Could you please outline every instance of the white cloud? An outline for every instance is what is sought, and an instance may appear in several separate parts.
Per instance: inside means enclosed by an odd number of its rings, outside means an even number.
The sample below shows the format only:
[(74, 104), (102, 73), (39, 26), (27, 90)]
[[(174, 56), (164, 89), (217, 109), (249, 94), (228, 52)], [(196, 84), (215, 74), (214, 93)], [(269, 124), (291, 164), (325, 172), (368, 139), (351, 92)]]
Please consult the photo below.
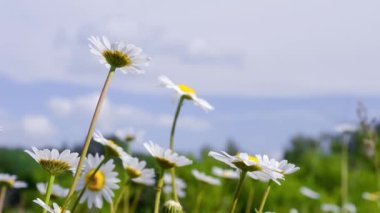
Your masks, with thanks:
[(26, 115), (23, 119), (22, 121), (23, 129), (27, 135), (32, 137), (35, 138), (42, 138), (40, 137), (50, 138), (55, 135), (57, 131), (55, 126), (53, 124), (49, 119), (49, 118), (44, 115)]
[[(127, 126), (132, 126), (136, 125), (139, 126), (162, 127), (171, 127), (173, 116), (163, 113), (154, 113), (142, 108), (127, 104), (119, 104), (113, 103), (106, 99), (100, 114), (97, 126), (106, 131), (114, 131), (119, 128)], [(48, 106), (53, 113), (60, 119), (71, 122), (80, 122), (87, 121), (93, 113), (98, 98), (98, 94), (91, 94), (72, 98), (55, 97), (48, 100)], [(210, 124), (204, 119), (189, 115), (182, 115), (177, 124), (188, 131), (203, 131), (210, 128)]]

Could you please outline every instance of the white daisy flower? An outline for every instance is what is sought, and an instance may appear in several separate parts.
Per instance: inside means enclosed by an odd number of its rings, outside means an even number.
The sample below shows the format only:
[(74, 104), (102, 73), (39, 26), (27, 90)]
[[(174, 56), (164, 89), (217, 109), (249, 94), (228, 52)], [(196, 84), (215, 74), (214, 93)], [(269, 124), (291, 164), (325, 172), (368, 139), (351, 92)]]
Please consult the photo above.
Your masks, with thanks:
[(144, 131), (139, 131), (133, 128), (130, 128), (126, 129), (117, 129), (115, 133), (115, 135), (120, 141), (131, 142), (136, 142), (141, 141), (144, 134)]
[(167, 76), (160, 76), (159, 79), (161, 85), (167, 88), (175, 90), (180, 97), (182, 97), (182, 96), (189, 100), (192, 100), (194, 104), (200, 107), (207, 112), (207, 111), (214, 110), (214, 107), (207, 102), (206, 100), (199, 98), (198, 97), (194, 89), (191, 88), (184, 84), (179, 84), (177, 85), (172, 82)]
[[(38, 199), (34, 199), (33, 202), (39, 205), (48, 212), (51, 213), (62, 213), (61, 209), (57, 203), (53, 203), (53, 208), (52, 208), (43, 201), (41, 199), (37, 198)], [(70, 213), (70, 211), (69, 210), (65, 210), (65, 213)]]
[(105, 146), (110, 151), (110, 155), (113, 156), (115, 156), (121, 158), (128, 156), (131, 156), (125, 152), (122, 147), (121, 147), (114, 142), (114, 141), (104, 138), (101, 132), (97, 131), (95, 131), (93, 135), (93, 140)]
[(101, 38), (93, 36), (89, 39), (90, 43), (90, 51), (95, 55), (99, 57), (100, 63), (104, 64), (108, 68), (118, 68), (124, 73), (128, 72), (133, 73), (140, 74), (145, 72), (143, 67), (149, 65), (150, 58), (142, 54), (142, 49), (132, 44), (126, 44), (122, 42), (112, 43), (104, 36), (100, 39)]
[(379, 201), (380, 199), (380, 192), (366, 192), (362, 193), (362, 198), (366, 200), (373, 201)]
[[(57, 184), (53, 184), (51, 194), (51, 196), (56, 197), (66, 197), (66, 194), (67, 196), (69, 190), (66, 188), (64, 188)], [(46, 194), (47, 184), (40, 182), (41, 183), (37, 183), (36, 186), (39, 192), (44, 195)]]
[(17, 177), (16, 175), (12, 175), (5, 173), (0, 173), (0, 185), (4, 185), (11, 188), (25, 188), (27, 187), (27, 183), (23, 181), (17, 181)]
[(169, 169), (175, 167), (180, 167), (192, 164), (192, 160), (189, 159), (184, 156), (181, 156), (177, 153), (169, 149), (165, 150), (165, 149), (156, 144), (151, 141), (147, 142), (149, 143), (144, 143), (144, 146), (147, 150), (157, 161), (161, 167), (165, 169)]
[(291, 174), (299, 170), (300, 168), (295, 166), (294, 164), (288, 163), (288, 161), (286, 160), (278, 161), (272, 158), (271, 159), (266, 155), (260, 156), (262, 155), (256, 155), (256, 157), (261, 164), (264, 165), (274, 171), (277, 171), (285, 175)]
[(210, 151), (208, 155), (218, 160), (225, 163), (233, 168), (248, 172), (247, 175), (254, 179), (266, 182), (270, 180), (275, 182), (280, 185), (279, 179), (284, 179), (283, 171), (269, 167), (271, 166), (262, 160), (265, 159), (260, 155), (251, 156), (246, 153), (239, 153), (235, 156), (230, 155), (225, 152), (218, 153), (216, 152)]
[(206, 175), (206, 174), (195, 169), (193, 169), (192, 172), (193, 176), (198, 180), (205, 183), (212, 185), (219, 185), (221, 184), (220, 180), (211, 176)]
[(61, 153), (56, 149), (52, 149), (51, 151), (47, 149), (42, 150), (38, 150), (36, 147), (32, 147), (33, 152), (26, 150), (24, 151), (27, 153), (41, 165), (43, 169), (44, 169), (52, 175), (57, 175), (69, 170), (75, 173), (75, 171), (79, 160), (78, 156), (80, 155), (77, 153), (71, 152), (67, 149), (65, 150)]
[(212, 169), (212, 173), (217, 176), (220, 177), (230, 179), (239, 179), (240, 175), (238, 171), (236, 170), (228, 169), (224, 169), (217, 167), (213, 167)]
[(327, 212), (338, 213), (340, 212), (340, 207), (334, 204), (330, 204), (326, 203), (328, 204), (322, 204), (321, 209), (323, 212)]
[(113, 190), (120, 188), (118, 184), (120, 181), (117, 177), (118, 173), (114, 171), (115, 166), (112, 159), (108, 161), (100, 167), (98, 171), (93, 175), (94, 171), (104, 158), (104, 156), (100, 156), (97, 154), (94, 156), (89, 154), (85, 162), (84, 169), (82, 176), (77, 186), (77, 190), (82, 190), (87, 183), (87, 188), (84, 193), (80, 201), (81, 204), (87, 200), (87, 204), (90, 209), (93, 205), (97, 208), (102, 208), (103, 204), (103, 197), (108, 203), (112, 203), (112, 198), (114, 194)]
[[(186, 189), (187, 185), (183, 179), (177, 177), (176, 176), (175, 181), (176, 190), (178, 197), (182, 198), (186, 196), (185, 187)], [(171, 174), (165, 173), (163, 178), (164, 180), (164, 185), (163, 189), (164, 193), (168, 194), (172, 193), (172, 188), (171, 183), (172, 185), (172, 179)]]
[(314, 191), (307, 187), (303, 186), (300, 189), (300, 193), (305, 196), (312, 199), (318, 199), (320, 198), (320, 194)]
[(133, 182), (142, 184), (150, 186), (155, 184), (155, 176), (154, 169), (149, 169), (145, 168), (147, 162), (143, 161), (139, 161), (139, 159), (134, 157), (128, 156), (122, 158), (123, 167)]

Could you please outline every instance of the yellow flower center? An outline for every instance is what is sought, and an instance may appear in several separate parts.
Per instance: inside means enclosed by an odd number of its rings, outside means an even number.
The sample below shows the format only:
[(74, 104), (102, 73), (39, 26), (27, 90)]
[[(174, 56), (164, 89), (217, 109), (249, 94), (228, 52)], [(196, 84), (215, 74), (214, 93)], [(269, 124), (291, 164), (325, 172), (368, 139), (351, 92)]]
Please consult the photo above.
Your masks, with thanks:
[(92, 191), (97, 191), (102, 190), (105, 184), (105, 177), (103, 173), (99, 170), (94, 174), (95, 169), (91, 170), (85, 175), (85, 184), (89, 184), (86, 186)]
[(243, 161), (245, 160), (241, 159), (239, 152), (236, 156), (240, 159), (234, 162), (231, 162), (240, 169), (244, 171), (250, 171), (250, 172), (254, 171), (258, 171), (262, 169), (258, 163), (259, 163), (258, 159), (254, 156), (248, 155), (248, 161), (253, 162), (255, 163), (251, 165), (250, 165)]
[(133, 168), (127, 166), (125, 169), (126, 169), (126, 171), (131, 178), (136, 178), (140, 176), (141, 176), (141, 171), (139, 170), (137, 170)]
[(128, 55), (121, 51), (111, 50), (105, 50), (103, 53), (103, 55), (107, 62), (113, 67), (118, 68), (128, 66), (132, 64), (132, 60), (130, 59)]
[(136, 136), (132, 134), (127, 134), (125, 138), (125, 139), (127, 142), (131, 142), (135, 140), (136, 138)]
[(248, 155), (248, 160), (253, 162), (258, 163), (258, 159), (254, 156)]
[(67, 162), (59, 160), (53, 160), (41, 159), (39, 162), (42, 167), (48, 172), (53, 175), (57, 175), (66, 171), (70, 169), (70, 165)]
[(190, 87), (186, 86), (188, 85), (182, 84), (178, 84), (180, 85), (177, 85), (179, 89), (183, 92), (191, 95), (195, 95), (196, 93), (194, 89)]
[(176, 164), (164, 158), (156, 157), (156, 159), (160, 166), (165, 169), (169, 169), (174, 167), (175, 165)]
[(4, 181), (0, 181), (0, 186), (4, 186), (3, 185), (7, 187), (12, 187), (14, 185), (15, 181), (13, 180), (2, 180)]

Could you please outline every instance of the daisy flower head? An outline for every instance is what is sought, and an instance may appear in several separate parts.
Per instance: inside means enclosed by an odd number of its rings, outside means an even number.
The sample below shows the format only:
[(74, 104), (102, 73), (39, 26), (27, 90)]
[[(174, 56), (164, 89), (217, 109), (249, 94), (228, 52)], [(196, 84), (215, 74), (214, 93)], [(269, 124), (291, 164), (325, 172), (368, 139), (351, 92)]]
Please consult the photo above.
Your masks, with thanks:
[(123, 42), (118, 42), (112, 43), (105, 37), (100, 38), (93, 36), (89, 38), (90, 44), (90, 51), (95, 55), (99, 57), (100, 63), (105, 65), (108, 68), (118, 68), (124, 73), (128, 72), (133, 73), (140, 74), (145, 72), (143, 68), (144, 67), (149, 65), (150, 58), (144, 55), (142, 49), (132, 44), (126, 44)]
[(236, 170), (228, 169), (224, 169), (217, 167), (213, 167), (212, 169), (212, 173), (217, 176), (222, 178), (231, 179), (239, 179), (240, 175), (238, 171)]
[(161, 167), (165, 169), (169, 169), (175, 167), (180, 167), (192, 164), (192, 160), (191, 160), (184, 156), (181, 156), (177, 153), (169, 149), (165, 149), (156, 144), (151, 141), (144, 143), (144, 146), (150, 154), (154, 157)]
[(320, 198), (320, 194), (307, 187), (303, 186), (300, 189), (300, 193), (305, 196), (312, 199), (318, 199)]
[(143, 161), (139, 161), (139, 159), (134, 157), (128, 156), (122, 158), (123, 167), (133, 182), (149, 186), (154, 185), (155, 181), (155, 174), (153, 169), (149, 169), (145, 168), (147, 162)]
[(221, 184), (220, 180), (211, 176), (206, 175), (206, 174), (195, 169), (193, 169), (192, 172), (193, 176), (198, 180), (204, 183), (206, 183), (212, 185), (219, 185)]
[(115, 135), (120, 141), (124, 141), (130, 143), (128, 142), (133, 142), (140, 141), (144, 134), (144, 132), (143, 131), (139, 131), (133, 128), (129, 128), (127, 129), (117, 129), (115, 133)]
[(177, 85), (172, 82), (167, 76), (161, 76), (159, 77), (160, 85), (170, 89), (172, 89), (176, 91), (178, 96), (183, 97), (186, 99), (193, 101), (195, 105), (200, 107), (207, 112), (208, 111), (214, 110), (214, 107), (207, 102), (206, 100), (199, 98), (198, 97), (194, 89), (184, 84), (179, 84)]
[[(185, 187), (186, 189), (187, 185), (183, 179), (177, 177), (176, 176), (175, 181), (176, 190), (178, 197), (182, 198), (186, 196)], [(164, 180), (164, 185), (165, 183), (163, 190), (166, 194), (172, 193), (172, 185), (171, 187), (172, 179), (171, 174), (165, 173), (163, 178)]]
[(105, 146), (106, 150), (108, 151), (111, 156), (122, 158), (130, 155), (123, 150), (123, 148), (118, 145), (113, 141), (105, 138), (104, 137), (101, 132), (97, 131), (95, 131), (93, 135), (93, 137), (94, 141), (99, 143)]
[(101, 208), (103, 205), (103, 197), (108, 203), (112, 203), (112, 198), (114, 194), (113, 190), (120, 188), (118, 184), (120, 181), (117, 177), (118, 173), (114, 171), (115, 166), (112, 159), (103, 164), (95, 174), (94, 173), (99, 164), (103, 161), (104, 157), (97, 154), (94, 156), (89, 154), (84, 164), (84, 169), (83, 174), (77, 186), (77, 190), (82, 190), (87, 184), (87, 187), (81, 199), (80, 198), (80, 203), (84, 203), (87, 199), (87, 204), (90, 209), (93, 205), (97, 208)]
[(339, 133), (352, 133), (358, 130), (358, 129), (357, 125), (356, 125), (352, 123), (344, 123), (340, 124), (336, 126), (335, 127), (335, 131)]
[(57, 175), (69, 170), (73, 172), (74, 173), (76, 169), (79, 159), (79, 154), (74, 152), (69, 152), (71, 151), (67, 149), (60, 153), (57, 149), (47, 150), (49, 149), (39, 150), (35, 147), (32, 147), (33, 152), (26, 150), (24, 151), (27, 153), (42, 166), (42, 168), (52, 175)]
[[(66, 194), (67, 196), (69, 190), (65, 188), (64, 188), (57, 184), (53, 184), (51, 194), (52, 197), (66, 197)], [(41, 182), (36, 184), (37, 189), (40, 193), (44, 195), (46, 194), (47, 184)]]
[[(39, 198), (35, 199), (32, 201), (40, 206), (45, 210), (50, 213), (64, 213), (61, 210), (61, 209), (57, 203), (53, 203), (53, 208), (52, 208), (47, 204)], [(68, 210), (63, 211), (66, 213), (70, 213), (70, 211)]]
[(17, 177), (18, 176), (5, 173), (0, 173), (0, 186), (4, 186), (12, 188), (25, 188), (27, 187), (27, 183), (22, 181), (17, 181)]
[(284, 179), (283, 173), (279, 170), (275, 168), (270, 167), (263, 159), (264, 159), (261, 155), (257, 155), (253, 156), (246, 153), (239, 153), (234, 156), (232, 156), (225, 152), (218, 153), (216, 152), (210, 151), (208, 155), (218, 160), (225, 163), (233, 168), (238, 169), (247, 173), (251, 178), (265, 182), (271, 180), (275, 182), (280, 185), (279, 179)]

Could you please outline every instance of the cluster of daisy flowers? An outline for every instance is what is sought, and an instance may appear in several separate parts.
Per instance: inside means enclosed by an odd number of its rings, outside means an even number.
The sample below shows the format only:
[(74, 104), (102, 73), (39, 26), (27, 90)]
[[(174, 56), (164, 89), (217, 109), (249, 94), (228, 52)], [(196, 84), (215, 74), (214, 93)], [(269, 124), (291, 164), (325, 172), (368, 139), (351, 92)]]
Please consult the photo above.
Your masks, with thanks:
[[(56, 149), (39, 149), (35, 147), (24, 151), (37, 162), (46, 173), (46, 182), (38, 183), (36, 187), (40, 193), (41, 197), (35, 197), (34, 202), (45, 212), (61, 213), (74, 212), (78, 205), (86, 206), (88, 209), (109, 207), (109, 212), (118, 212), (122, 199), (124, 211), (135, 212), (137, 203), (129, 203), (130, 191), (134, 190), (136, 195), (134, 200), (138, 200), (140, 195), (137, 191), (143, 187), (150, 187), (155, 189), (154, 206), (154, 212), (184, 212), (180, 201), (186, 197), (186, 182), (176, 175), (176, 171), (192, 164), (197, 165), (192, 160), (174, 150), (174, 137), (178, 117), (185, 102), (190, 102), (207, 112), (215, 110), (211, 104), (198, 96), (194, 88), (184, 84), (176, 84), (168, 77), (163, 75), (158, 77), (160, 85), (175, 92), (178, 104), (174, 114), (169, 143), (167, 148), (151, 141), (142, 143), (146, 150), (156, 162), (156, 169), (147, 167), (147, 163), (133, 155), (129, 149), (119, 143), (126, 142), (141, 141), (141, 132), (119, 129), (115, 131), (116, 140), (104, 137), (101, 132), (95, 131), (98, 114), (99, 114), (113, 75), (116, 70), (126, 73), (141, 74), (145, 72), (144, 67), (148, 66), (150, 58), (143, 54), (142, 49), (134, 45), (121, 42), (112, 43), (105, 37), (90, 37), (90, 50), (109, 70), (108, 75), (101, 93), (83, 146), (82, 153), (78, 153), (67, 150), (60, 151)], [(284, 160), (280, 161), (270, 158), (266, 155), (250, 155), (246, 153), (231, 153), (210, 151), (209, 156), (228, 165), (230, 169), (224, 169), (217, 167), (212, 168), (212, 175), (196, 169), (192, 169), (193, 181), (197, 181), (199, 189), (199, 194), (193, 210), (201, 213), (202, 193), (209, 187), (222, 187), (223, 181), (239, 179), (231, 206), (230, 212), (235, 212), (241, 188), (245, 177), (269, 183), (257, 212), (263, 212), (264, 205), (268, 196), (271, 182), (281, 185), (287, 175), (296, 172), (300, 168)], [(4, 188), (21, 188), (26, 187), (26, 183), (15, 180), (17, 176), (6, 174), (0, 174), (0, 185)], [(73, 173), (72, 185), (68, 189), (56, 183), (56, 177), (67, 173)], [(105, 154), (96, 153), (91, 155), (87, 153), (92, 141), (103, 146)], [(56, 198), (63, 198), (64, 202), (50, 202)], [(163, 191), (167, 196), (163, 204), (161, 195)], [(4, 205), (1, 201), (0, 208)], [(4, 198), (5, 191), (1, 197)]]

